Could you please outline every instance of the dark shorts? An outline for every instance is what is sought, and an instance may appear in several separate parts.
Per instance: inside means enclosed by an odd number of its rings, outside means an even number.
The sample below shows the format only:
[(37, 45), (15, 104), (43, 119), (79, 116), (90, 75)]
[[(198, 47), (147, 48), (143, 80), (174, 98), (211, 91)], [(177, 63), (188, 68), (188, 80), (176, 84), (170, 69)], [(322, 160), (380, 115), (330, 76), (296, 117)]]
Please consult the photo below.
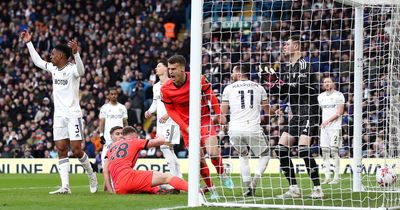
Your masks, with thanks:
[(289, 133), (291, 136), (298, 137), (302, 135), (305, 135), (311, 137), (318, 136), (318, 126), (319, 128), (318, 121), (318, 116), (293, 116), (293, 118), (289, 121), (289, 125), (288, 126), (284, 131)]

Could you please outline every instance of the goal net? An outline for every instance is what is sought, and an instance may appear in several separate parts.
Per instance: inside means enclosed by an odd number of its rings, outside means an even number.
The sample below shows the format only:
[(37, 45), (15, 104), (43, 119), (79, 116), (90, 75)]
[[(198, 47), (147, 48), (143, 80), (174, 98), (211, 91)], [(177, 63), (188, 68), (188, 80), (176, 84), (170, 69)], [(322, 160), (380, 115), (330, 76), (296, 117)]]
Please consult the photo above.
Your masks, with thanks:
[[(229, 135), (229, 126), (215, 125), (224, 166), (225, 174), (232, 178), (234, 185), (233, 190), (224, 185), (224, 178), (217, 173), (207, 154), (205, 154), (215, 189), (219, 196), (215, 197), (209, 192), (201, 196), (206, 206), (265, 207), (275, 208), (324, 209), (400, 208), (400, 181), (381, 187), (377, 181), (377, 171), (382, 167), (386, 166), (393, 169), (394, 176), (400, 172), (400, 111), (400, 5), (398, 0), (373, 1), (365, 0), (305, 0), (301, 1), (281, 0), (203, 0), (202, 5), (202, 22), (201, 26), (192, 21), (192, 30), (202, 31), (202, 52), (201, 56), (202, 74), (207, 78), (220, 101), (225, 87), (232, 83), (231, 74), (234, 66), (248, 65), (250, 69), (250, 80), (257, 82), (265, 88), (269, 100), (270, 114), (261, 112), (261, 125), (270, 149), (271, 159), (257, 184), (253, 195), (243, 195), (248, 189), (241, 174), (240, 154), (234, 148)], [(288, 148), (301, 194), (298, 198), (278, 198), (290, 188), (288, 182), (281, 170), (277, 149), (279, 139), (283, 131), (287, 130), (289, 121), (294, 117), (287, 100), (290, 95), (272, 94), (268, 82), (260, 77), (259, 69), (271, 68), (281, 76), (290, 73), (285, 71), (288, 60), (282, 53), (285, 42), (293, 35), (300, 35), (302, 58), (310, 64), (310, 73), (316, 77), (311, 81), (319, 94), (324, 91), (322, 85), (323, 78), (329, 77), (333, 79), (335, 89), (344, 94), (345, 102), (338, 153), (340, 158), (340, 181), (336, 184), (321, 184), (324, 197), (320, 199), (308, 198), (314, 188), (303, 159), (299, 157), (298, 143)], [(321, 154), (320, 141), (320, 128), (317, 133), (312, 137), (309, 152), (316, 160), (318, 165), (320, 182), (324, 181), (326, 168), (334, 172), (334, 165), (324, 166)], [(260, 156), (250, 152), (248, 159), (252, 178), (254, 175)], [(202, 178), (199, 186), (205, 186)], [(206, 151), (206, 147), (199, 150)]]

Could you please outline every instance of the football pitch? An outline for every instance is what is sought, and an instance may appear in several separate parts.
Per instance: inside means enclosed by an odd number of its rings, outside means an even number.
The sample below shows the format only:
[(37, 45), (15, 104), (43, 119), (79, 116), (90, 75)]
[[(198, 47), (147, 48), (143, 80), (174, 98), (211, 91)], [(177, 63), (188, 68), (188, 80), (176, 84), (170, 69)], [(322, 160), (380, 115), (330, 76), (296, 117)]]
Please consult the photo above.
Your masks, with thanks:
[[(68, 195), (48, 195), (48, 192), (56, 189), (60, 182), (58, 174), (0, 174), (0, 209), (163, 209), (178, 207), (183, 207), (187, 205), (187, 193), (183, 192), (178, 195), (146, 195), (142, 194), (126, 195), (114, 195), (100, 191), (94, 195), (89, 192), (87, 175), (81, 174), (70, 174), (70, 181), (72, 194)], [(383, 199), (376, 199), (380, 196), (375, 193), (352, 193), (348, 190), (350, 187), (350, 175), (343, 175), (341, 183), (335, 186), (330, 186), (324, 185), (325, 200), (312, 200), (307, 198), (311, 191), (305, 188), (310, 188), (311, 184), (306, 175), (300, 175), (298, 180), (301, 180), (299, 184), (303, 189), (303, 199), (289, 199), (284, 201), (273, 197), (283, 192), (282, 189), (287, 189), (287, 183), (285, 179), (278, 175), (271, 175), (265, 174), (260, 184), (265, 185), (264, 190), (258, 189), (255, 197), (246, 198), (241, 196), (242, 191), (239, 187), (234, 190), (223, 190), (217, 181), (216, 185), (221, 196), (220, 202), (233, 201), (251, 203), (262, 203), (298, 205), (318, 205), (333, 206), (374, 207), (379, 207)], [(240, 182), (239, 175), (234, 174), (233, 177), (236, 186), (240, 186)], [(102, 186), (102, 177), (98, 174), (99, 182), (99, 186)], [(208, 209), (211, 207), (200, 207), (195, 209)], [(211, 209), (219, 209), (222, 207), (215, 207)], [(272, 182), (273, 189), (269, 188)], [(357, 201), (352, 203), (351, 200)], [(369, 199), (365, 197), (374, 198)]]

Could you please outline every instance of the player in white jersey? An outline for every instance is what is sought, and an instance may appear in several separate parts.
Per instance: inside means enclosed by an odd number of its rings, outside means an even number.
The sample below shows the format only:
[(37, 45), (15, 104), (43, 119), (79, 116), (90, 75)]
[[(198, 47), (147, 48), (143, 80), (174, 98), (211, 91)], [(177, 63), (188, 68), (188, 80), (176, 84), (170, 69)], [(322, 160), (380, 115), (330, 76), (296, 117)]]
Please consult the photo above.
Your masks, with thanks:
[[(240, 155), (240, 166), (242, 179), (246, 190), (244, 194), (246, 196), (254, 196), (257, 183), (265, 170), (269, 160), (269, 147), (265, 136), (263, 130), (260, 125), (260, 113), (262, 109), (267, 115), (269, 112), (269, 107), (267, 98), (267, 94), (264, 88), (259, 84), (249, 80), (249, 69), (247, 65), (241, 65), (233, 68), (231, 76), (233, 83), (227, 86), (223, 92), (221, 110), (222, 115), (227, 115), (230, 110), (229, 133), (231, 143)], [(259, 158), (258, 164), (252, 181), (251, 177), (249, 159), (250, 153), (248, 149), (249, 148), (253, 154)]]
[[(127, 111), (126, 107), (117, 101), (118, 94), (116, 89), (111, 88), (108, 94), (108, 98), (109, 102), (105, 104), (101, 107), (99, 116), (100, 122), (99, 129), (101, 140), (103, 147), (101, 155), (102, 164), (103, 168), (103, 175), (104, 173), (104, 167), (106, 159), (105, 157), (107, 153), (109, 145), (113, 142), (111, 138), (111, 134), (110, 132), (113, 127), (117, 126), (124, 127), (128, 125), (128, 118)], [(107, 190), (106, 188), (103, 189)]]
[(157, 65), (156, 70), (156, 75), (159, 77), (160, 81), (153, 85), (153, 101), (149, 109), (145, 113), (145, 118), (150, 118), (153, 113), (157, 113), (157, 135), (161, 135), (165, 137), (167, 144), (160, 146), (161, 151), (162, 151), (165, 158), (172, 174), (182, 179), (182, 174), (180, 170), (180, 166), (177, 158), (175, 154), (172, 150), (172, 146), (176, 144), (180, 144), (180, 130), (179, 125), (170, 118), (165, 108), (164, 104), (161, 100), (161, 87), (164, 82), (168, 79), (168, 65), (166, 60), (160, 60)]
[[(82, 139), (84, 139), (82, 121), (82, 114), (79, 102), (79, 89), (80, 77), (84, 75), (85, 71), (83, 64), (78, 51), (78, 43), (75, 41), (69, 41), (68, 45), (58, 45), (51, 51), (51, 62), (47, 62), (41, 59), (31, 41), (32, 35), (28, 30), (21, 33), (21, 39), (27, 45), (31, 59), (36, 66), (48, 72), (52, 75), (53, 85), (54, 114), (53, 129), (53, 135), (59, 158), (59, 173), (61, 178), (62, 186), (57, 190), (49, 193), (52, 194), (67, 194), (71, 193), (69, 185), (69, 169), (68, 146), (70, 146), (74, 156), (78, 157), (82, 165), (88, 174), (90, 183), (90, 192), (95, 193), (98, 188), (96, 175), (91, 166), (87, 154), (82, 150), (81, 145)], [(72, 54), (76, 64), (68, 62)]]
[[(322, 109), (322, 120), (320, 138), (320, 146), (322, 150), (322, 154), (324, 162), (325, 181), (321, 184), (339, 184), (339, 157), (338, 150), (341, 143), (341, 139), (340, 135), (342, 126), (342, 119), (341, 117), (344, 111), (344, 107), (345, 99), (342, 93), (335, 90), (333, 80), (329, 77), (323, 79), (323, 88), (326, 90), (318, 96), (319, 105)], [(331, 179), (330, 168), (330, 156), (332, 156), (334, 165), (334, 176), (333, 180)]]

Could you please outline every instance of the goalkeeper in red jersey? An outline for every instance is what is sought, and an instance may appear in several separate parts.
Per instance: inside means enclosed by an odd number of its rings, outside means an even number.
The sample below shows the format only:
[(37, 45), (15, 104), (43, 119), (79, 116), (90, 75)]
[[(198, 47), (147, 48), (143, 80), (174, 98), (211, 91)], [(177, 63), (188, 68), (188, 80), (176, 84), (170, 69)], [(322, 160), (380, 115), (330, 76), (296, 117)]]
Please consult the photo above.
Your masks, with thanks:
[(157, 194), (159, 191), (159, 185), (168, 184), (176, 188), (174, 189), (188, 191), (188, 183), (180, 178), (167, 173), (163, 173), (155, 171), (151, 171), (135, 170), (133, 169), (139, 156), (139, 152), (143, 149), (160, 146), (165, 143), (164, 137), (157, 137), (156, 139), (148, 140), (139, 139), (137, 133), (136, 129), (130, 126), (126, 126), (122, 131), (123, 138), (111, 144), (107, 153), (106, 158), (108, 159), (105, 164), (105, 171), (104, 175), (105, 183), (109, 192), (119, 194), (131, 194), (142, 193)]
[[(189, 73), (185, 72), (186, 61), (184, 57), (180, 55), (175, 55), (168, 59), (168, 70), (170, 79), (161, 86), (162, 100), (164, 102), (167, 112), (170, 116), (180, 127), (185, 146), (188, 147), (189, 143), (189, 136), (188, 132), (189, 124), (189, 95), (190, 77)], [(225, 187), (232, 189), (233, 187), (233, 183), (230, 177), (225, 174), (220, 153), (220, 149), (218, 146), (218, 141), (212, 119), (211, 118), (210, 108), (208, 104), (210, 102), (213, 109), (221, 124), (226, 124), (226, 119), (221, 114), (220, 106), (218, 100), (211, 89), (211, 85), (202, 75), (201, 82), (201, 89), (202, 93), (201, 104), (201, 146), (206, 148), (206, 152), (210, 155), (211, 161), (215, 167), (217, 172), (223, 180)], [(204, 152), (202, 149), (201, 152), (200, 173), (204, 180), (208, 188), (212, 193), (212, 198), (218, 198), (217, 192), (214, 189), (209, 170), (204, 158)]]

